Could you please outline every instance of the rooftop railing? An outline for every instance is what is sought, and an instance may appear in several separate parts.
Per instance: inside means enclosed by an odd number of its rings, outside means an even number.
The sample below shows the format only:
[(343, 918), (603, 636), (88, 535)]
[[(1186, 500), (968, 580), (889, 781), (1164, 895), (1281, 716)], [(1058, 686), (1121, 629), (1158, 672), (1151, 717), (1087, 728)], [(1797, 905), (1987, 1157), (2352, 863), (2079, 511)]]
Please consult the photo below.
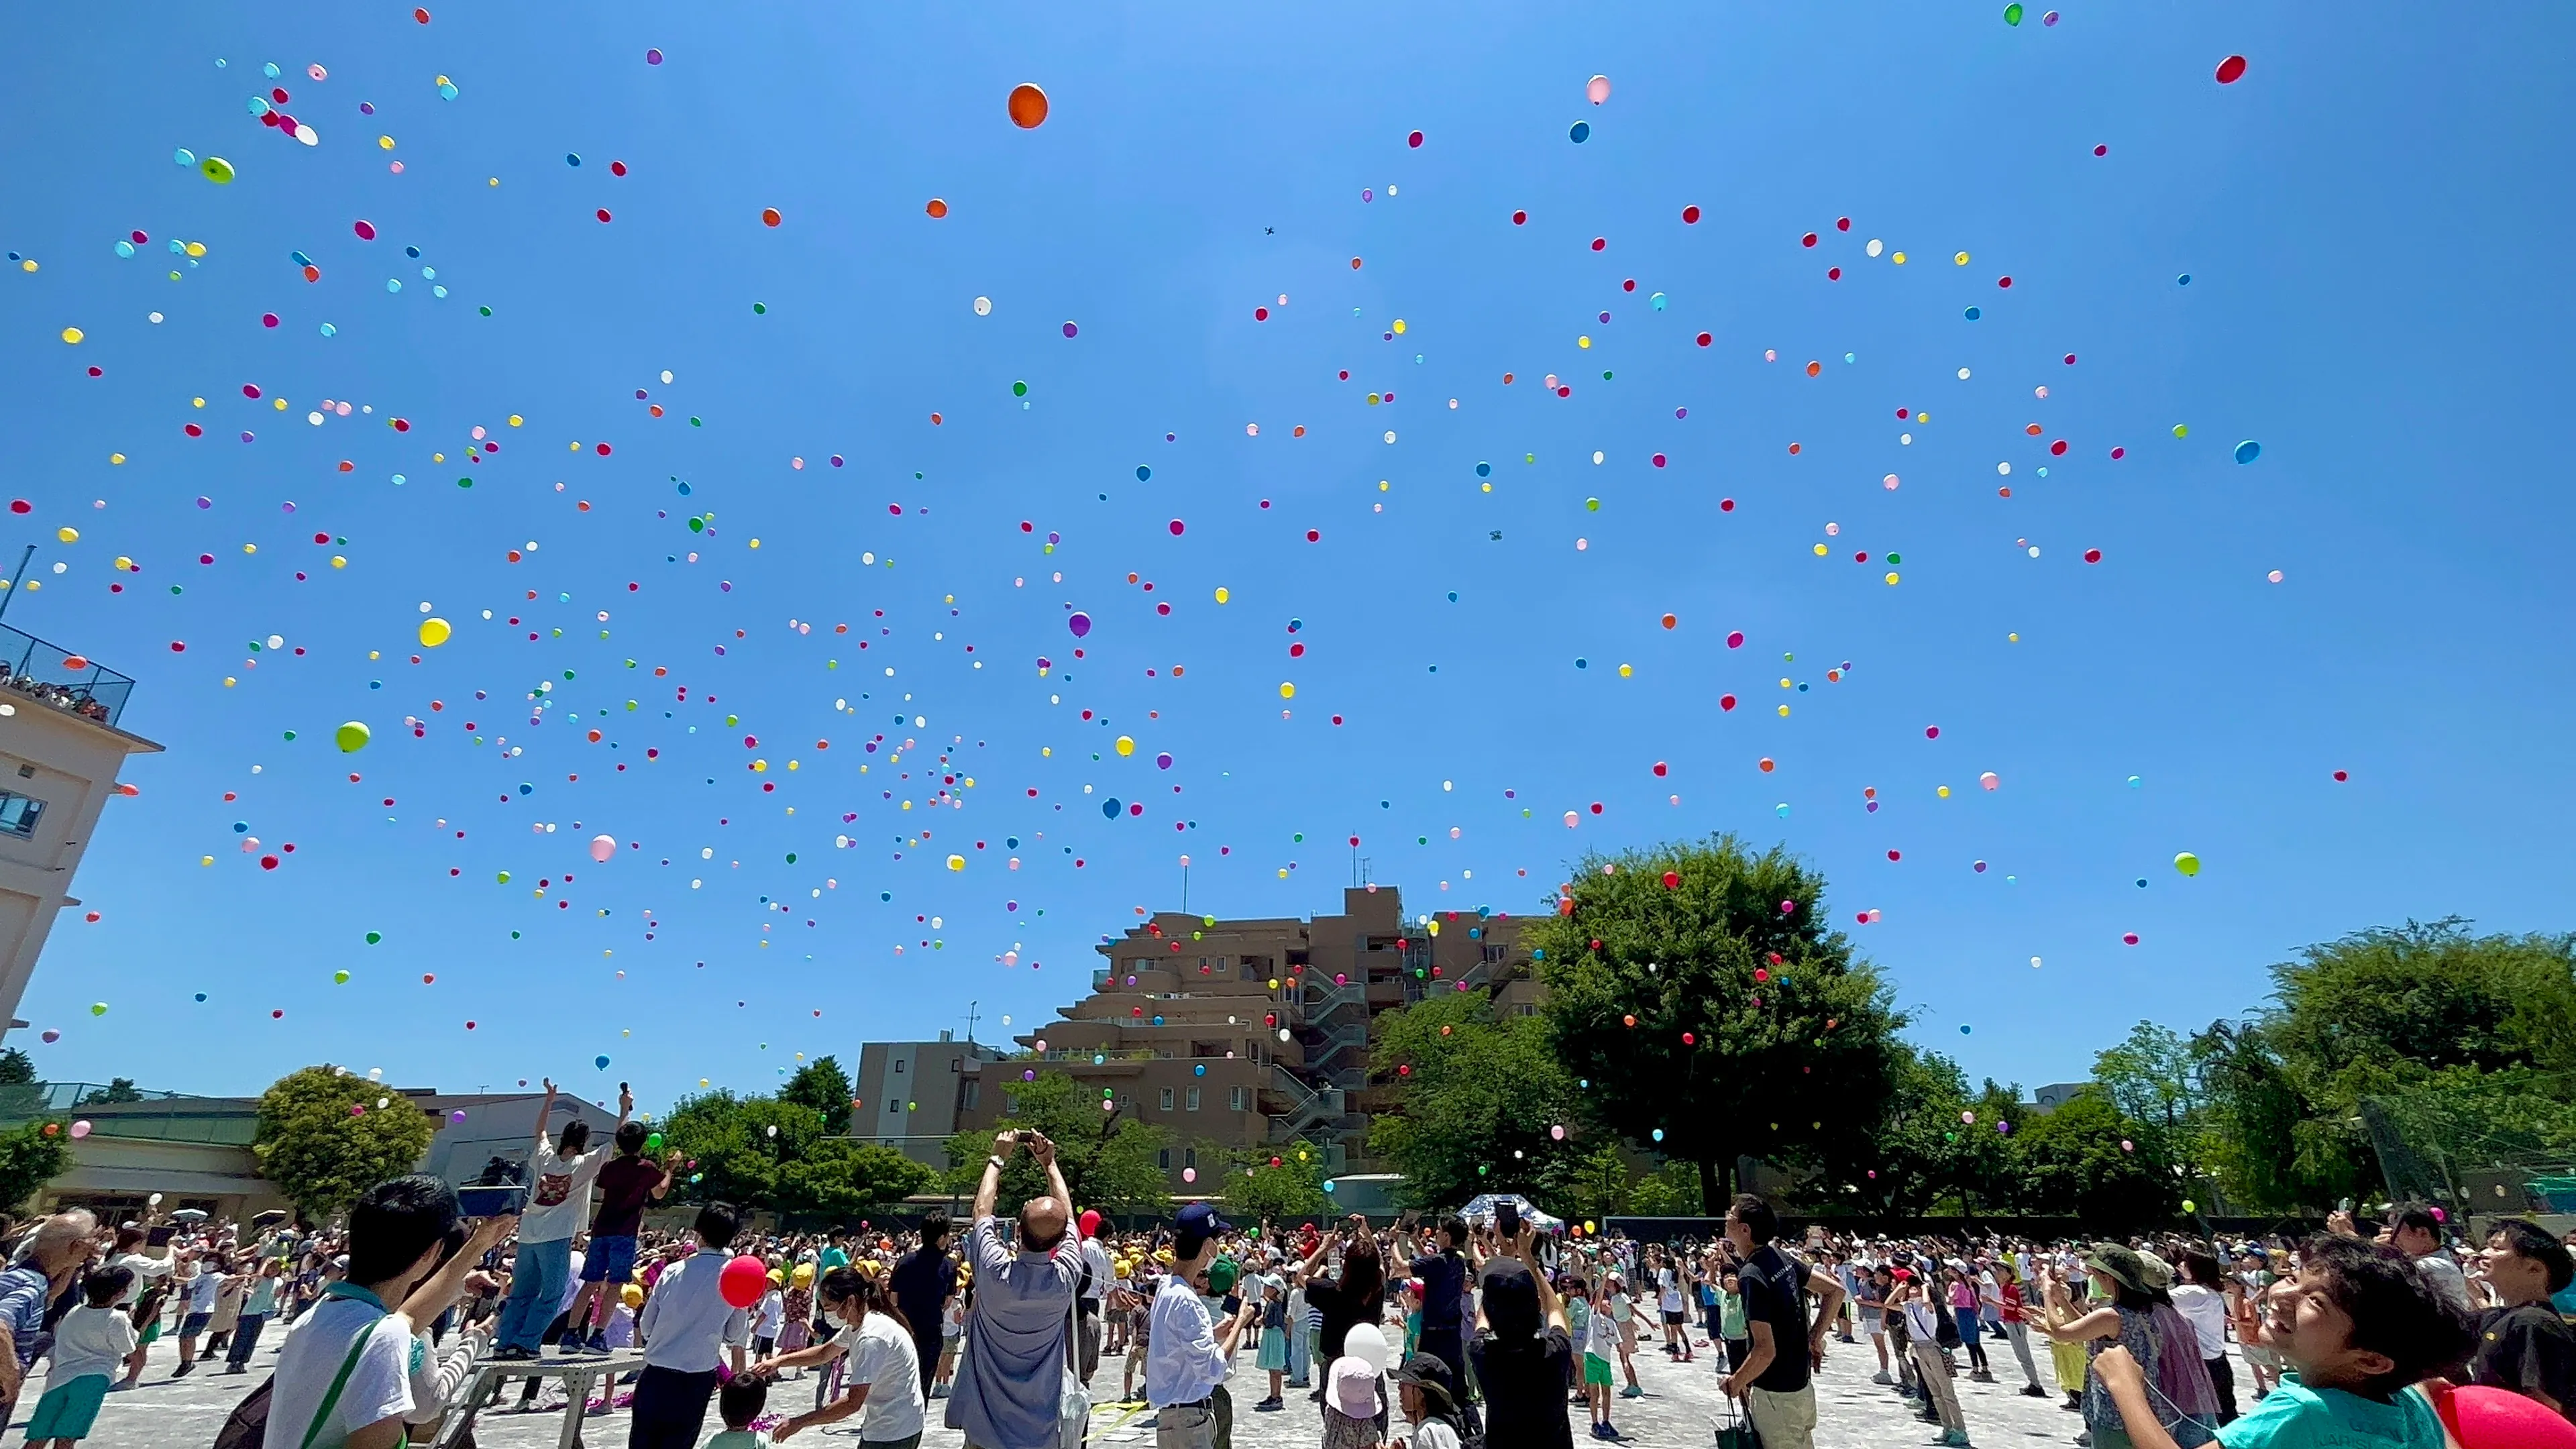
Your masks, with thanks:
[(0, 703), (12, 703), (21, 695), (101, 724), (115, 726), (136, 681), (79, 654), (0, 623), (0, 691)]

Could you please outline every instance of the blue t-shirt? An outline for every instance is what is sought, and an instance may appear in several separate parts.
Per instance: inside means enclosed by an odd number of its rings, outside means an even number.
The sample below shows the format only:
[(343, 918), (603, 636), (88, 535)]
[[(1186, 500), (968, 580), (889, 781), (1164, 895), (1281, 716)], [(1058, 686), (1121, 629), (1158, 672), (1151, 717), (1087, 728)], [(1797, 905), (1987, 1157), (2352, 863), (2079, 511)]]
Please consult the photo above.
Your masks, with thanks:
[(2218, 1430), (2218, 1443), (2226, 1449), (2445, 1449), (2446, 1440), (2440, 1422), (2429, 1403), (2410, 1389), (2383, 1403), (2338, 1389), (2309, 1390), (2292, 1375), (2285, 1375), (2279, 1385), (2247, 1414)]
[(19, 1368), (23, 1373), (49, 1344), (43, 1321), (49, 1298), (49, 1280), (41, 1271), (23, 1265), (0, 1273), (0, 1327), (10, 1332)]

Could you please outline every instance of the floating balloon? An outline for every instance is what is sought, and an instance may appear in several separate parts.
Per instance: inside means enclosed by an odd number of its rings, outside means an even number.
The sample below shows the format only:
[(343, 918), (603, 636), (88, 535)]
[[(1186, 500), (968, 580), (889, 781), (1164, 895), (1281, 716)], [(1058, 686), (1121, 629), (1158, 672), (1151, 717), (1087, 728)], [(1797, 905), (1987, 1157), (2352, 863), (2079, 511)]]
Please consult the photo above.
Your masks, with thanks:
[(2184, 1199), (2181, 1204), (2182, 1209), (2186, 1214), (2197, 1213), (2197, 1203), (2190, 1199)]
[(2234, 460), (2240, 465), (2253, 463), (2260, 455), (2262, 447), (2258, 441), (2247, 439), (2237, 444), (2233, 451)]
[(371, 740), (371, 731), (364, 722), (350, 721), (342, 724), (335, 730), (334, 739), (339, 749), (344, 753), (354, 753), (364, 748)]
[(2215, 79), (2221, 85), (2232, 84), (2238, 80), (2247, 72), (2247, 59), (2240, 54), (2228, 56), (2219, 63), (2215, 71)]
[(436, 648), (447, 642), (452, 635), (452, 627), (447, 620), (437, 617), (431, 617), (422, 620), (418, 627), (418, 640), (424, 648)]
[(1612, 83), (1606, 75), (1595, 74), (1588, 81), (1586, 87), (1586, 97), (1593, 104), (1598, 105), (1606, 102), (1612, 92)]
[(1067, 618), (1067, 626), (1073, 637), (1079, 639), (1087, 637), (1092, 628), (1092, 620), (1087, 613), (1076, 611)]
[(2200, 861), (2196, 854), (2186, 851), (2176, 854), (2173, 863), (2177, 871), (2187, 877), (2196, 877), (2200, 871)]
[(605, 863), (612, 859), (618, 845), (613, 837), (603, 833), (593, 838), (589, 845), (589, 855), (595, 863)]
[(218, 185), (228, 185), (235, 179), (236, 173), (234, 166), (226, 159), (210, 155), (198, 163), (199, 172), (209, 181)]
[(604, 1071), (609, 1065), (611, 1059), (605, 1054), (595, 1057), (595, 1067)]
[(87, 1120), (79, 1120), (72, 1123), (69, 1130), (71, 1137), (77, 1140), (84, 1139), (90, 1135), (93, 1129), (92, 1123)]
[(1043, 124), (1049, 115), (1050, 103), (1045, 92), (1035, 84), (1023, 83), (1013, 88), (1007, 99), (1007, 111), (1013, 123), (1023, 129), (1034, 129)]

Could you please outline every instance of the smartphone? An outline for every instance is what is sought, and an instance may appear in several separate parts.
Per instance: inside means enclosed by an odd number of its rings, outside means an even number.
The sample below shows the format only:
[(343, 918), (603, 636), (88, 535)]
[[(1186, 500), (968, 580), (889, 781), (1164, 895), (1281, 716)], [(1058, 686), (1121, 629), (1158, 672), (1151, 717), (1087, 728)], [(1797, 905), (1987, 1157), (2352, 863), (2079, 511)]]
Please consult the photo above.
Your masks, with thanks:
[(1516, 1240), (1521, 1227), (1520, 1211), (1516, 1203), (1507, 1201), (1498, 1205), (1495, 1213), (1497, 1230), (1507, 1242)]
[(2338, 1211), (2349, 1213), (2353, 1210), (2355, 1200), (2347, 1196), (2338, 1200), (2337, 1207)]

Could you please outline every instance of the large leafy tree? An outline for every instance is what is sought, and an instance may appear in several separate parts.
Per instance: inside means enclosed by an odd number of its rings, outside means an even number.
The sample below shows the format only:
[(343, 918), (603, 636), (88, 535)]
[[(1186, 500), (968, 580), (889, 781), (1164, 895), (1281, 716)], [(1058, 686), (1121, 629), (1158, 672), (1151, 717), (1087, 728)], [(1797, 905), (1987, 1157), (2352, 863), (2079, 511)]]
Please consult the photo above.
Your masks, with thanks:
[(402, 1095), (339, 1067), (319, 1064), (290, 1073), (270, 1086), (260, 1098), (253, 1151), (263, 1176), (276, 1185), (307, 1221), (320, 1221), (341, 1212), (374, 1184), (414, 1171), (436, 1132), (428, 1115)]
[[(1325, 1150), (1319, 1145), (1299, 1141), (1280, 1144), (1276, 1149), (1220, 1148), (1203, 1143), (1197, 1157), (1202, 1166), (1199, 1188), (1220, 1197), (1227, 1217), (1247, 1228), (1261, 1221), (1290, 1222), (1319, 1220), (1331, 1215), (1332, 1199), (1325, 1189)], [(1221, 1174), (1212, 1180), (1203, 1167), (1214, 1162), (1224, 1164)]]
[(823, 1123), (826, 1134), (843, 1135), (848, 1134), (855, 1089), (851, 1079), (834, 1056), (825, 1055), (801, 1066), (775, 1094), (777, 1100), (813, 1111)]
[[(1157, 1155), (1172, 1144), (1169, 1132), (1116, 1111), (1102, 1111), (1100, 1097), (1062, 1072), (1040, 1072), (1031, 1080), (1008, 1083), (1008, 1111), (995, 1130), (956, 1133), (945, 1144), (952, 1168), (948, 1179), (953, 1190), (970, 1191), (978, 1184), (998, 1129), (1036, 1129), (1056, 1143), (1058, 1163), (1076, 1207), (1115, 1212), (1156, 1211), (1169, 1203), (1168, 1179)], [(1007, 1212), (1047, 1191), (1043, 1172), (1026, 1153), (1016, 1153), (1008, 1160), (1000, 1188), (999, 1209)]]
[(1565, 1130), (1580, 1126), (1580, 1089), (1557, 1053), (1545, 1022), (1538, 1017), (1495, 1017), (1485, 992), (1439, 992), (1413, 1005), (1381, 1014), (1373, 1020), (1372, 1082), (1393, 1097), (1393, 1107), (1371, 1115), (1369, 1150), (1404, 1174), (1398, 1197), (1408, 1207), (1456, 1207), (1481, 1192), (1520, 1192), (1547, 1206), (1560, 1200), (1549, 1191), (1587, 1150)]
[(2125, 1115), (2098, 1086), (2083, 1090), (2055, 1109), (2013, 1123), (2008, 1156), (2023, 1206), (2029, 1211), (2071, 1214), (2110, 1231), (2126, 1232), (2169, 1221), (2183, 1199), (2182, 1185), (2169, 1162), (2153, 1149), (2153, 1139), (2139, 1139), (2145, 1125)]
[(1891, 1034), (1904, 1023), (1877, 971), (1824, 923), (1822, 879), (1778, 847), (1757, 855), (1732, 835), (1583, 860), (1552, 914), (1526, 924), (1523, 935), (1550, 990), (1547, 1018), (1560, 1060), (1586, 1087), (1580, 1097), (1591, 1118), (1624, 1138), (1698, 1164), (1704, 1203), (1725, 1200), (1739, 1155), (1805, 1163), (1866, 1133), (1889, 1086)]
[(667, 1144), (683, 1156), (681, 1195), (685, 1197), (851, 1221), (932, 1185), (938, 1174), (893, 1149), (826, 1135), (824, 1118), (806, 1103), (715, 1091), (684, 1098), (660, 1125)]
[(0, 1212), (15, 1212), (44, 1186), (69, 1168), (72, 1155), (60, 1123), (30, 1122), (0, 1134)]

